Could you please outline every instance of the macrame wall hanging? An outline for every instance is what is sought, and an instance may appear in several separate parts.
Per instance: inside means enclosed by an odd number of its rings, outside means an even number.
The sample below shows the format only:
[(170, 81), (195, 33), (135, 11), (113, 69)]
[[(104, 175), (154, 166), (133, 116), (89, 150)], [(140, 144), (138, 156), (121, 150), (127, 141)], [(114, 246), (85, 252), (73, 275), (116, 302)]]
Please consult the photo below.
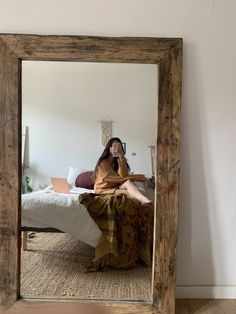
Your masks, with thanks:
[(100, 123), (101, 131), (101, 142), (102, 146), (104, 146), (105, 147), (107, 143), (110, 139), (111, 137), (112, 139), (112, 125), (113, 121), (105, 120), (101, 120), (103, 121), (97, 121)]

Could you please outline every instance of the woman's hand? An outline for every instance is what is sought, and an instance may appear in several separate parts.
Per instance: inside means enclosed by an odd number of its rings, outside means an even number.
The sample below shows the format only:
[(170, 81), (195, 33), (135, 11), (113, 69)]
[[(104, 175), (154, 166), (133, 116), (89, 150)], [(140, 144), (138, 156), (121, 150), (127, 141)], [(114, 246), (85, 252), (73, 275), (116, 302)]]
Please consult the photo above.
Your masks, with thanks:
[(119, 142), (118, 151), (119, 157), (120, 159), (124, 159), (124, 153), (121, 145)]

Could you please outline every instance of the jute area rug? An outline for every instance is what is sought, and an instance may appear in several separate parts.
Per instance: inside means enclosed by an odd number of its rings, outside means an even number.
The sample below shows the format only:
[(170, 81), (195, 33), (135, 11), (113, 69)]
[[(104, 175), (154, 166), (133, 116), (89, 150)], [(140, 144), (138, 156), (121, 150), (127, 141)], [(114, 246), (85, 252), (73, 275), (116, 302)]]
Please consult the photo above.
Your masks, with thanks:
[(151, 268), (146, 267), (141, 265), (129, 270), (119, 270), (107, 269), (101, 272), (86, 273), (85, 269), (94, 255), (94, 248), (79, 241), (74, 239), (69, 234), (43, 233), (36, 233), (34, 238), (28, 240), (27, 247), (27, 251), (22, 252), (21, 261), (21, 295), (25, 297), (31, 297), (35, 296), (40, 297), (70, 297), (99, 299), (128, 300), (151, 301)]

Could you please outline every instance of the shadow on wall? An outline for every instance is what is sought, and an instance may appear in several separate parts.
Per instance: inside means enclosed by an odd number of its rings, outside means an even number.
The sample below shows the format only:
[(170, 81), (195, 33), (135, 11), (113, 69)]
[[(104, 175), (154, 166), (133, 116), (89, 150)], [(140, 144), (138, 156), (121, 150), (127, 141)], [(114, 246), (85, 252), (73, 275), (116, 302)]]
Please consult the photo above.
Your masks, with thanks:
[[(204, 298), (204, 291), (200, 290), (201, 295), (193, 295), (197, 291), (186, 290), (185, 287), (193, 287), (214, 286), (215, 282), (216, 271), (214, 267), (214, 257), (218, 259), (217, 264), (221, 264), (219, 260), (220, 256), (214, 256), (213, 246), (212, 219), (210, 219), (211, 209), (216, 209), (214, 189), (211, 172), (207, 164), (211, 159), (208, 149), (209, 145), (207, 137), (205, 133), (206, 126), (204, 112), (204, 87), (200, 82), (204, 82), (203, 77), (198, 77), (193, 73), (203, 75), (203, 68), (199, 68), (200, 60), (193, 46), (185, 45), (184, 60), (183, 86), (182, 125), (182, 137), (180, 193), (179, 232), (177, 260), (177, 298), (192, 297)], [(214, 287), (210, 288), (206, 292), (205, 297), (210, 297), (209, 294), (213, 297)], [(186, 71), (191, 68), (191, 74)], [(217, 224), (213, 228), (219, 229)], [(210, 198), (211, 204), (208, 203)]]

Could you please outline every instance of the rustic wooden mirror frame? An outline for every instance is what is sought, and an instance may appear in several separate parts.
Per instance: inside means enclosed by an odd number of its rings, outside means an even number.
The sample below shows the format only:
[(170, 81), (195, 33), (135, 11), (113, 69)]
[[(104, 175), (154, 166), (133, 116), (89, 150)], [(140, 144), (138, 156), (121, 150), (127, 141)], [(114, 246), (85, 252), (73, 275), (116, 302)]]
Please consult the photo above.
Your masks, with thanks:
[(182, 38), (119, 38), (76, 36), (51, 36), (7, 34), (0, 34), (0, 41), (0, 306), (6, 308), (21, 307), (20, 303), (27, 303), (20, 300), (20, 233), (21, 211), (21, 66), (22, 60), (109, 62), (125, 62), (159, 64), (158, 105), (157, 161), (156, 180), (156, 205), (154, 241), (153, 292), (153, 304), (133, 304), (109, 303), (109, 307), (112, 313), (142, 313), (159, 313), (173, 314), (175, 309), (176, 259), (176, 253), (178, 222), (179, 190), (180, 123), (181, 87), (182, 52)]

